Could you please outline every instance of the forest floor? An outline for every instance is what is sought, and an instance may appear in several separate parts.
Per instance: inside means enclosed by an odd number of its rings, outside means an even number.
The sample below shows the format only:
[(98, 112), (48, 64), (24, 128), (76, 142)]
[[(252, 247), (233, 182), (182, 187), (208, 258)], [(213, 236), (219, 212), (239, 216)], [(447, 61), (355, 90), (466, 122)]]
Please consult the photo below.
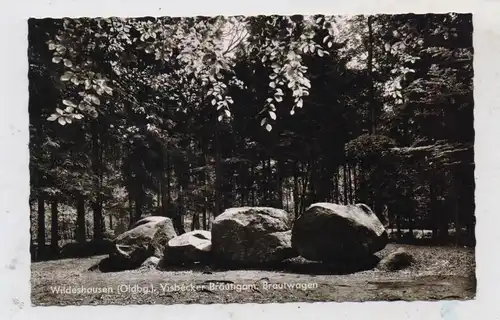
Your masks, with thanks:
[[(87, 270), (105, 256), (97, 256), (88, 258), (56, 260), (32, 263), (31, 271), (32, 297), (32, 305), (90, 305), (123, 304), (249, 303), (343, 301), (446, 300), (465, 300), (474, 298), (476, 290), (474, 249), (461, 247), (429, 247), (409, 245), (390, 244), (376, 255), (383, 256), (401, 246), (413, 252), (416, 262), (410, 268), (395, 272), (390, 272), (374, 269), (348, 274), (328, 274), (327, 270), (316, 269), (274, 270), (232, 270), (228, 271), (178, 270), (162, 271), (154, 269), (143, 269), (106, 273)], [(64, 289), (69, 292), (56, 292), (57, 289)]]

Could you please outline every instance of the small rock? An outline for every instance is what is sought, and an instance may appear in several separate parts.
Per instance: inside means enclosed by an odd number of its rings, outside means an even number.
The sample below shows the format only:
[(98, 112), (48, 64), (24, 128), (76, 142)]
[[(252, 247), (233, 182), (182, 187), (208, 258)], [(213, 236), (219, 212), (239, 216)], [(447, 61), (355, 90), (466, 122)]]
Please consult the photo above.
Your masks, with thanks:
[(378, 268), (383, 270), (394, 271), (400, 270), (409, 267), (415, 261), (413, 255), (409, 252), (403, 248), (400, 248), (395, 251), (389, 254), (380, 261), (378, 265)]
[(156, 269), (160, 261), (160, 258), (153, 256), (151, 256), (142, 263), (140, 268), (143, 269)]

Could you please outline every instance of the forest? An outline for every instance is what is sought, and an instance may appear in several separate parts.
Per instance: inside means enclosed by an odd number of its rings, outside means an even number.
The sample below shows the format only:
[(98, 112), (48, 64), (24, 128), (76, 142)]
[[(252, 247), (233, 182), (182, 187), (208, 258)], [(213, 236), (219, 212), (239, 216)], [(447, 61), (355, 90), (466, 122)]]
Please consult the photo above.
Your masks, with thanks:
[(210, 230), (212, 219), (230, 207), (259, 206), (283, 208), (296, 219), (314, 202), (367, 203), (394, 233), (395, 241), (414, 241), (416, 230), (429, 230), (429, 243), (474, 245), (474, 128), (472, 14), (451, 14), (350, 16), (255, 16), (29, 19), (29, 77), (31, 245), (33, 257), (57, 256), (63, 244), (97, 242), (115, 237), (145, 215), (170, 216), (178, 233), (198, 229)]

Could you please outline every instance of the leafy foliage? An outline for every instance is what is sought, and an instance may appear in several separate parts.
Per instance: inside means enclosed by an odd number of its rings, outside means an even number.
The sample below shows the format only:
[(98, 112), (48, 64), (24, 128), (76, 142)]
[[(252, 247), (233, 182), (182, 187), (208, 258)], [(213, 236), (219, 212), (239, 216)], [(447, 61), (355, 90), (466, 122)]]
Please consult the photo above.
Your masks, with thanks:
[(93, 221), (76, 220), (76, 224), (94, 224), (93, 236), (99, 238), (101, 227), (132, 222), (146, 214), (160, 214), (172, 217), (178, 230), (188, 226), (208, 229), (210, 218), (228, 207), (240, 205), (266, 205), (284, 207), (298, 216), (311, 202), (368, 203), (379, 214), (388, 205), (391, 218), (400, 227), (430, 226), (442, 230), (453, 220), (471, 230), (473, 223), (473, 172), (472, 23), (470, 15), (448, 14), (444, 15), (308, 16), (273, 16), (121, 18), (30, 20), (30, 100), (32, 200), (57, 201), (77, 207), (83, 202), (94, 213)]

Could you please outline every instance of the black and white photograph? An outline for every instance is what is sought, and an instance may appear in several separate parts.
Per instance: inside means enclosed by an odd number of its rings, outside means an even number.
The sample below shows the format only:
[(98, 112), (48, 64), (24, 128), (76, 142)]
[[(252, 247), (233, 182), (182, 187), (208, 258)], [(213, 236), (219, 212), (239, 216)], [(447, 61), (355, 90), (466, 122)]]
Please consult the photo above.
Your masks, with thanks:
[(31, 301), (34, 306), (225, 304), (259, 303), (470, 300), (476, 297), (476, 241), (473, 14), (472, 13), (326, 15), (256, 15), (29, 18), (28, 23), (29, 138)]

